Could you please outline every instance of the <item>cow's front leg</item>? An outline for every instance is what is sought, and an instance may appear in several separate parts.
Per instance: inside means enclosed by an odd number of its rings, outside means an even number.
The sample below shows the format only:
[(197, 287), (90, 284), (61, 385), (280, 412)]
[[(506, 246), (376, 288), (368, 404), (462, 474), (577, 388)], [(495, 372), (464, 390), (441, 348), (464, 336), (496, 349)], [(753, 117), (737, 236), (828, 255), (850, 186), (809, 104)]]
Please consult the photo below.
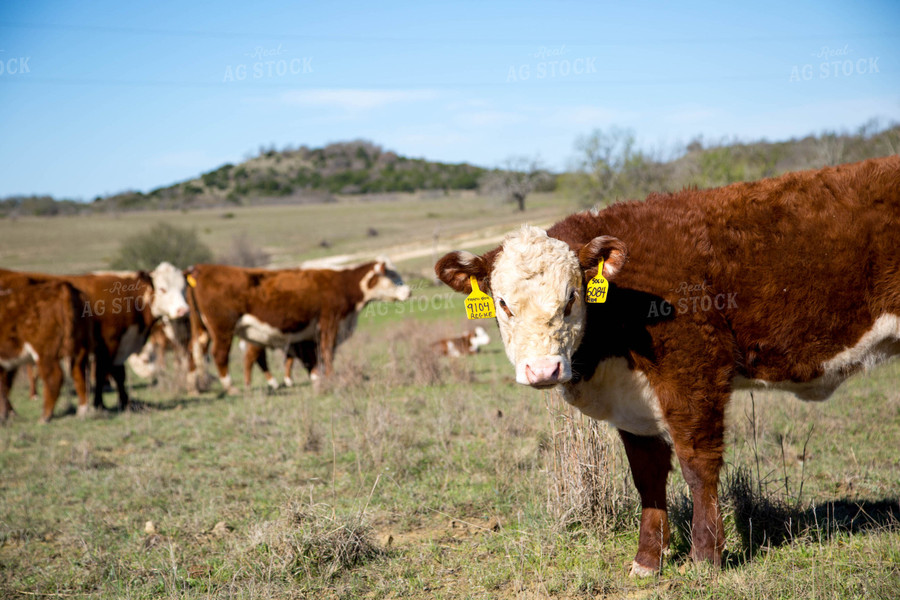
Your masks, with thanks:
[(693, 502), (693, 513), (691, 535), (691, 556), (695, 562), (710, 561), (716, 566), (721, 566), (722, 553), (725, 545), (724, 526), (718, 499), (719, 473), (723, 463), (723, 438), (724, 424), (720, 415), (712, 424), (707, 420), (704, 427), (685, 431), (673, 432), (675, 451), (681, 465), (683, 475), (691, 491)]
[(5, 422), (10, 415), (15, 414), (10, 402), (9, 397), (11, 388), (17, 369), (5, 369), (0, 365), (0, 423)]
[(118, 394), (118, 407), (121, 412), (128, 408), (129, 398), (126, 387), (125, 380), (125, 365), (114, 365), (109, 369), (115, 383)]
[(93, 404), (95, 409), (104, 410), (106, 408), (103, 401), (103, 392), (106, 381), (110, 371), (110, 360), (106, 349), (98, 347), (95, 351), (95, 357), (93, 363), (93, 379), (94, 383), (93, 396)]
[(671, 449), (668, 443), (661, 437), (638, 436), (625, 431), (619, 430), (629, 462), (634, 482), (641, 499), (642, 510), (638, 551), (632, 565), (630, 575), (635, 576), (646, 576), (655, 574), (661, 570), (663, 552), (668, 548), (670, 534), (666, 501), (666, 488), (668, 475), (671, 469)]

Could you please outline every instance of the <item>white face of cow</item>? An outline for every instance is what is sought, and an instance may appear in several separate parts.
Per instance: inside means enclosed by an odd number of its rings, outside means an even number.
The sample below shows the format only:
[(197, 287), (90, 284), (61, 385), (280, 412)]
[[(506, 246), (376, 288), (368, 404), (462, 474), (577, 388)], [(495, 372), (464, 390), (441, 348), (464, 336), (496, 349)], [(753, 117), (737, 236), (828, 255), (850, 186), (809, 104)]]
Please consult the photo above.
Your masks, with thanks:
[(584, 297), (586, 274), (593, 278), (600, 257), (604, 259), (604, 276), (610, 280), (625, 263), (625, 245), (615, 238), (604, 236), (593, 239), (576, 252), (566, 243), (551, 237), (542, 229), (526, 226), (507, 237), (498, 250), (480, 257), (464, 252), (449, 253), (436, 264), (435, 270), (440, 279), (455, 289), (465, 293), (472, 291), (467, 279), (473, 275), (481, 281), (480, 287), (487, 281), (496, 306), (497, 320), (507, 355), (515, 366), (517, 382), (536, 387), (548, 387), (569, 381), (572, 377), (572, 357), (584, 336), (586, 310)]
[(409, 286), (405, 284), (390, 259), (383, 257), (377, 260), (372, 270), (362, 279), (361, 286), (364, 297), (363, 304), (372, 301), (405, 301), (410, 297), (411, 293)]
[(516, 368), (516, 382), (541, 387), (568, 381), (571, 377), (571, 357), (583, 337), (585, 312), (582, 273), (577, 256), (564, 242), (548, 237), (545, 231), (532, 227), (526, 227), (506, 238), (494, 263), (491, 278), (491, 287), (496, 307), (498, 324), (507, 355)]
[(185, 297), (186, 283), (183, 273), (169, 262), (163, 262), (150, 273), (154, 288), (151, 306), (151, 312), (154, 317), (167, 317), (172, 320), (188, 315), (189, 308)]

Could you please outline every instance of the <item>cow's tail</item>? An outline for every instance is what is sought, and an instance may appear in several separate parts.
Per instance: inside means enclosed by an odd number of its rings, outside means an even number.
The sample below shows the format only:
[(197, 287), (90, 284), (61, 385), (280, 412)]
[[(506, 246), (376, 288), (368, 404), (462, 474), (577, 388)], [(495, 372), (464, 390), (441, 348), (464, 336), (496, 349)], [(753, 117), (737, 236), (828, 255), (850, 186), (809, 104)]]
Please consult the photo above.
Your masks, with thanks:
[(190, 338), (188, 355), (189, 371), (189, 385), (198, 391), (202, 391), (208, 387), (204, 347), (204, 338), (208, 340), (209, 335), (204, 325), (197, 297), (197, 290), (199, 271), (198, 266), (191, 266), (183, 271), (187, 286), (187, 292), (186, 297), (189, 308)]
[(93, 350), (95, 320), (90, 309), (90, 304), (87, 296), (67, 281), (61, 283), (66, 302), (61, 303), (62, 310), (60, 326), (62, 342), (60, 349), (60, 357), (76, 358), (79, 353), (88, 352)]

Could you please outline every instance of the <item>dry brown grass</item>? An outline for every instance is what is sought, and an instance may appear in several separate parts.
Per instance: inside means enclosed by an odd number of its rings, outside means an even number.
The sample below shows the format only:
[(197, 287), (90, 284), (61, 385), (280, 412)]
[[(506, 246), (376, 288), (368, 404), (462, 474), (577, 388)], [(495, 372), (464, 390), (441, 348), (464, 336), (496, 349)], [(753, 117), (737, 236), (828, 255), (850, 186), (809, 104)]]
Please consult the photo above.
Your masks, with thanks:
[(332, 506), (293, 499), (284, 506), (280, 520), (263, 522), (251, 528), (246, 540), (245, 553), (248, 560), (258, 562), (263, 555), (268, 567), (276, 573), (288, 574), (295, 580), (313, 589), (327, 585), (331, 580), (345, 572), (365, 564), (382, 556), (385, 552), (376, 543), (365, 516), (365, 507), (356, 512), (346, 515), (338, 514)]
[(634, 525), (638, 503), (630, 478), (630, 473), (620, 443), (611, 433), (608, 424), (584, 416), (567, 405), (562, 400), (548, 394), (547, 406), (551, 422), (551, 485), (548, 497), (548, 510), (557, 517), (560, 526), (567, 528), (582, 526), (600, 533), (610, 533)]

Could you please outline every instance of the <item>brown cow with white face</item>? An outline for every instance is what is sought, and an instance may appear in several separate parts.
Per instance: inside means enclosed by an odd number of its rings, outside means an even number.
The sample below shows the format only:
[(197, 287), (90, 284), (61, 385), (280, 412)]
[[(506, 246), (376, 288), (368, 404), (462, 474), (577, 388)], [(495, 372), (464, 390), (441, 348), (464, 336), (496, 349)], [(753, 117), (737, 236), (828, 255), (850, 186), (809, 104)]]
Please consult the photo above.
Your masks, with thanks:
[[(434, 267), (439, 278), (458, 291), (470, 293), (470, 275), (495, 299), (500, 332), (518, 382), (538, 388), (557, 387), (565, 399), (590, 417), (610, 421), (620, 432), (643, 505), (639, 546), (631, 573), (642, 576), (658, 571), (669, 536), (665, 491), (673, 448), (693, 496), (692, 558), (720, 564), (725, 540), (718, 500), (718, 481), (723, 459), (725, 408), (733, 390), (762, 387), (786, 389), (804, 400), (825, 400), (845, 378), (900, 354), (900, 157), (894, 156), (709, 190), (687, 190), (573, 215), (545, 231), (529, 226), (509, 235), (501, 246), (481, 256), (458, 251), (444, 256)], [(586, 283), (595, 277), (601, 260), (609, 288), (606, 303), (586, 304)]]
[(359, 312), (370, 301), (406, 300), (411, 293), (389, 260), (384, 258), (354, 267), (343, 269), (253, 269), (221, 265), (201, 264), (186, 270), (188, 281), (192, 286), (190, 290), (193, 362), (201, 367), (210, 342), (221, 383), (226, 390), (235, 392), (228, 370), (228, 360), (233, 336), (246, 341), (245, 377), (248, 384), (250, 369), (255, 362), (263, 369), (271, 386), (278, 387), (267, 367), (264, 348), (296, 348), (313, 379), (331, 374), (335, 349), (354, 329)]

